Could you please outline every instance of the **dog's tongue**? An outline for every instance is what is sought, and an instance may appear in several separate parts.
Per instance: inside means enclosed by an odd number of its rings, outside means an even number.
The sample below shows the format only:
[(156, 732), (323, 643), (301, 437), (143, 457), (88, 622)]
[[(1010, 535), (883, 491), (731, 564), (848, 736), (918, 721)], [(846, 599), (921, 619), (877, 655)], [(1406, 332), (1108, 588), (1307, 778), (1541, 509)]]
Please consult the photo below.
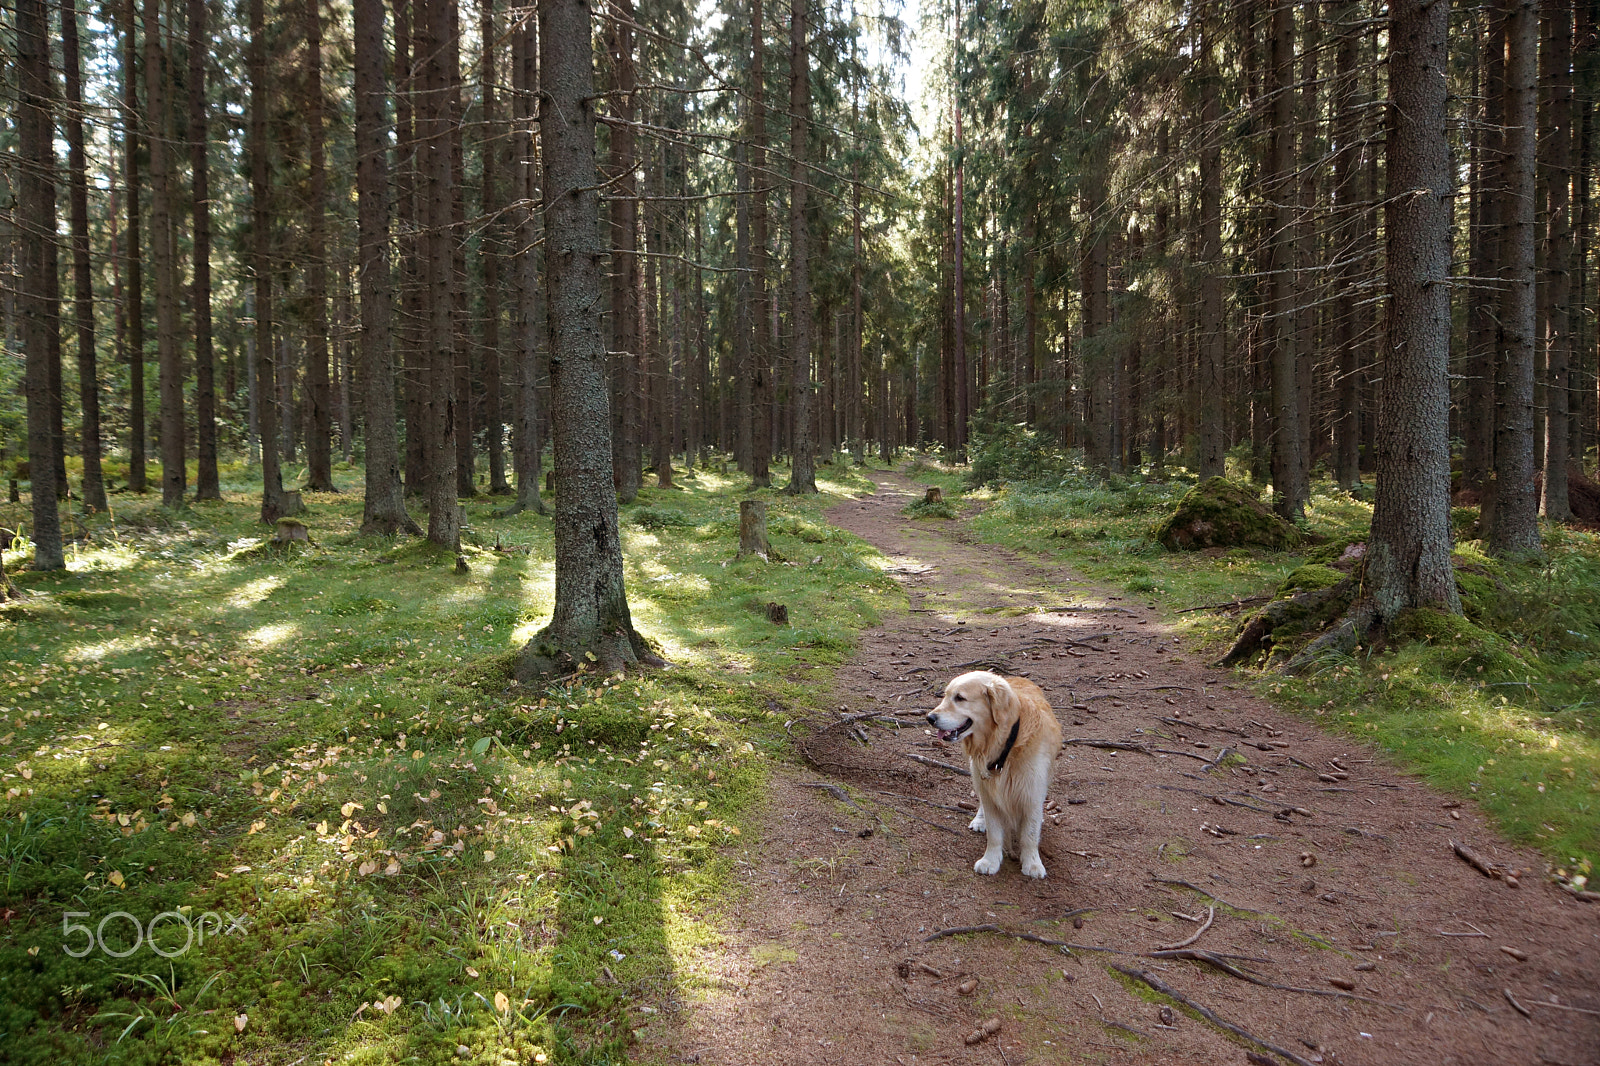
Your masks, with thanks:
[(953, 730), (939, 729), (937, 732), (940, 739), (946, 741), (952, 740), (957, 736), (958, 730)]

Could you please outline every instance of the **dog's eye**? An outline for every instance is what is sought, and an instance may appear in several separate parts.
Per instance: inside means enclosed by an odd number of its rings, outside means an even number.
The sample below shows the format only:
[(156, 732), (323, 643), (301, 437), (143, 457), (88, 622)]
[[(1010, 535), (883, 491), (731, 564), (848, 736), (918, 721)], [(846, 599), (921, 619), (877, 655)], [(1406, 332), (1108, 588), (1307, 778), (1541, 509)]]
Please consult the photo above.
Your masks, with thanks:
[(957, 702), (964, 701), (965, 697), (959, 694), (954, 697)]

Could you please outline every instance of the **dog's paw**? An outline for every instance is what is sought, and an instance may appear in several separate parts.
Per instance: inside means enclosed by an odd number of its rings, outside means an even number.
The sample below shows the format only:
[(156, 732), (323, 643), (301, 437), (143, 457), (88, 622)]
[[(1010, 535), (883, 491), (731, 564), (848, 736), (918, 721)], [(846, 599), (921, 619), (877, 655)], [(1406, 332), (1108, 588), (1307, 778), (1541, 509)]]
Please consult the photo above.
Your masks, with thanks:
[(980, 812), (969, 824), (969, 830), (981, 833), (986, 832), (987, 829), (985, 817)]
[(1043, 879), (1047, 876), (1045, 867), (1036, 855), (1023, 861), (1021, 867), (1024, 877)]
[(985, 855), (975, 862), (974, 867), (975, 872), (982, 875), (993, 875), (998, 873), (1002, 864), (1002, 859), (998, 856), (992, 857)]

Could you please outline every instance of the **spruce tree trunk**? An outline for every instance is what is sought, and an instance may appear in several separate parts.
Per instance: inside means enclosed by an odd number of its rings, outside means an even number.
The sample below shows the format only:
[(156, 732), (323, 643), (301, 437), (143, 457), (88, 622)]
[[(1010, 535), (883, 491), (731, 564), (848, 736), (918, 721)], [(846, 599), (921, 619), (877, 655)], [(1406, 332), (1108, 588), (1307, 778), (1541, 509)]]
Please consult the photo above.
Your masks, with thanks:
[(400, 475), (391, 320), (393, 289), (389, 249), (388, 153), (386, 123), (389, 92), (385, 65), (383, 0), (354, 0), (354, 90), (358, 212), (358, 262), (360, 295), (359, 378), (365, 401), (365, 491), (361, 532), (370, 535), (420, 534), (421, 530), (406, 512)]
[[(1505, 61), (1504, 11), (1491, 8), (1486, 14), (1487, 30), (1480, 57), (1482, 118), (1475, 140), (1476, 178), (1472, 189), (1477, 215), (1469, 272), (1476, 279), (1494, 277), (1499, 265), (1502, 215), (1506, 208), (1502, 185), (1506, 168), (1502, 156)], [(1468, 377), (1464, 432), (1463, 484), (1482, 490), (1493, 469), (1497, 417), (1496, 388), (1499, 331), (1498, 312), (1498, 285), (1479, 280), (1469, 289)]]
[(516, 675), (523, 680), (584, 667), (610, 672), (640, 661), (656, 661), (632, 624), (625, 591), (611, 459), (606, 347), (595, 310), (601, 300), (594, 92), (590, 11), (584, 0), (541, 0), (539, 5), (540, 123), (547, 211), (546, 245), (550, 268), (545, 272), (552, 346), (551, 370), (556, 510), (554, 526), (556, 593), (552, 622), (529, 641), (519, 656)]
[(400, 316), (394, 334), (397, 353), (396, 370), (406, 429), (403, 459), (403, 480), (407, 496), (426, 496), (427, 409), (424, 399), (424, 384), (430, 375), (423, 345), (422, 259), (423, 247), (419, 219), (425, 219), (425, 207), (421, 201), (421, 153), (418, 149), (418, 113), (414, 102), (420, 85), (419, 50), (413, 47), (413, 27), (416, 17), (409, 0), (394, 0), (394, 65), (397, 84), (395, 98), (397, 256)]
[(151, 186), (150, 237), (151, 264), (155, 275), (160, 407), (160, 445), (162, 465), (162, 505), (168, 509), (184, 505), (186, 488), (183, 365), (177, 338), (177, 284), (175, 267), (170, 122), (159, 0), (145, 0), (144, 74), (146, 81)]
[(754, 286), (751, 275), (750, 198), (753, 184), (751, 171), (747, 163), (748, 147), (740, 143), (733, 148), (738, 161), (736, 174), (738, 194), (735, 201), (735, 247), (733, 363), (731, 380), (733, 391), (732, 429), (734, 462), (738, 469), (748, 475), (752, 468), (753, 442), (753, 398), (752, 394), (754, 317), (752, 312)]
[(497, 40), (493, 0), (480, 0), (481, 83), (480, 90), (482, 113), (481, 136), (481, 212), (484, 228), (479, 252), (483, 267), (483, 299), (484, 303), (482, 376), (483, 380), (482, 419), (485, 430), (490, 494), (503, 496), (510, 492), (506, 477), (503, 441), (504, 414), (502, 401), (500, 335), (501, 300), (500, 263), (503, 258), (499, 164), (504, 144), (497, 111)]
[(790, 167), (791, 335), (792, 402), (794, 413), (794, 435), (791, 478), (784, 491), (790, 495), (816, 493), (813, 427), (813, 383), (811, 377), (812, 308), (807, 211), (807, 187), (812, 177), (806, 168), (810, 106), (809, 55), (807, 44), (807, 0), (791, 0), (789, 109), (791, 121)]
[(1224, 415), (1226, 317), (1223, 303), (1222, 276), (1227, 267), (1222, 258), (1222, 177), (1220, 111), (1218, 96), (1219, 73), (1215, 55), (1214, 14), (1202, 14), (1200, 79), (1202, 144), (1200, 148), (1200, 257), (1197, 392), (1199, 452), (1196, 471), (1202, 480), (1224, 474), (1227, 442)]
[(1302, 481), (1306, 467), (1301, 433), (1299, 372), (1294, 325), (1298, 293), (1295, 276), (1295, 146), (1294, 71), (1294, 8), (1288, 3), (1275, 4), (1270, 21), (1266, 92), (1272, 103), (1272, 125), (1269, 133), (1265, 185), (1272, 205), (1266, 330), (1270, 365), (1272, 425), (1271, 473), (1274, 511), (1291, 520), (1302, 518), (1309, 491)]
[(193, 275), (191, 285), (191, 309), (196, 375), (197, 500), (222, 500), (217, 464), (215, 365), (212, 328), (210, 254), (211, 250), (211, 228), (208, 153), (209, 147), (206, 88), (206, 61), (210, 49), (208, 0), (188, 0), (188, 25), (187, 29), (189, 130), (193, 224)]
[(513, 35), (514, 142), (518, 161), (514, 170), (520, 205), (516, 213), (519, 254), (515, 257), (516, 297), (516, 361), (513, 421), (516, 500), (506, 513), (530, 510), (540, 514), (547, 513), (540, 494), (541, 443), (539, 436), (539, 340), (545, 328), (539, 309), (538, 256), (539, 214), (534, 207), (539, 194), (532, 127), (534, 118), (533, 101), (537, 86), (535, 24), (531, 18), (523, 30)]
[(637, 246), (638, 218), (635, 134), (632, 124), (638, 119), (634, 94), (636, 75), (632, 0), (612, 0), (616, 16), (610, 30), (613, 104), (618, 123), (611, 127), (608, 169), (616, 190), (609, 204), (611, 251), (611, 342), (614, 353), (616, 410), (613, 417), (616, 428), (614, 456), (616, 489), (620, 500), (626, 504), (635, 500), (642, 478), (639, 432), (640, 361), (643, 356), (639, 331), (641, 275)]
[(141, 202), (142, 187), (138, 130), (140, 123), (136, 0), (125, 0), (116, 8), (123, 24), (122, 70), (124, 117), (123, 140), (127, 214), (126, 232), (128, 281), (125, 308), (128, 338), (129, 388), (129, 490), (141, 494), (147, 491), (147, 426), (145, 401), (143, 259)]
[(60, 9), (62, 54), (65, 75), (66, 105), (65, 129), (69, 152), (70, 218), (73, 261), (80, 404), (81, 408), (82, 502), (90, 513), (104, 512), (108, 507), (101, 464), (101, 435), (92, 268), (88, 218), (86, 161), (84, 145), (82, 71), (77, 14), (74, 4), (63, 4)]
[(1534, 271), (1537, 71), (1536, 58), (1538, 33), (1537, 10), (1533, 0), (1504, 0), (1507, 49), (1505, 81), (1505, 188), (1501, 241), (1500, 372), (1496, 442), (1493, 528), (1490, 533), (1490, 550), (1499, 557), (1533, 557), (1541, 553), (1535, 488), (1534, 436), (1535, 280)]
[(1545, 286), (1546, 316), (1546, 405), (1542, 511), (1545, 518), (1560, 522), (1572, 517), (1568, 496), (1569, 424), (1568, 374), (1572, 350), (1569, 303), (1571, 290), (1570, 166), (1572, 131), (1572, 0), (1542, 0), (1543, 17), (1549, 27), (1548, 39), (1550, 77), (1548, 87), (1550, 126), (1545, 135), (1548, 182), (1546, 210)]
[(46, 13), (42, 0), (18, 0), (15, 8), (18, 148), (23, 166), (19, 168), (18, 227), (20, 232), (22, 289), (17, 305), (21, 316), (25, 361), (27, 436), (30, 471), (34, 553), (33, 570), (57, 570), (65, 567), (62, 540), (50, 397), (50, 331), (59, 327), (48, 308), (49, 292), (47, 272), (53, 269), (46, 245), (55, 240), (56, 200), (53, 109), (54, 105)]
[(327, 287), (327, 252), (326, 229), (327, 185), (325, 156), (324, 97), (322, 78), (322, 0), (303, 0), (305, 35), (305, 91), (304, 110), (308, 156), (308, 201), (306, 207), (306, 237), (308, 245), (305, 286), (309, 314), (306, 354), (305, 396), (309, 408), (306, 421), (307, 490), (322, 492), (337, 492), (332, 479), (332, 416)]
[(450, 319), (454, 349), (453, 427), (456, 457), (456, 493), (459, 498), (475, 497), (475, 426), (473, 416), (473, 361), (474, 349), (467, 302), (468, 280), (466, 257), (464, 107), (460, 52), (461, 40), (459, 0), (446, 0), (448, 27), (443, 52), (447, 105), (444, 117), (448, 134), (449, 172), (449, 221), (448, 226)]
[(428, 472), (428, 540), (452, 552), (459, 551), (460, 525), (457, 436), (456, 347), (454, 288), (455, 257), (453, 248), (454, 212), (450, 82), (447, 69), (452, 27), (451, 10), (454, 0), (427, 0), (417, 3), (416, 47), (422, 58), (422, 97), (425, 109), (418, 122), (419, 155), (423, 160), (427, 230), (425, 254), (428, 349), (431, 362), (427, 458)]
[(1338, 354), (1334, 432), (1334, 463), (1336, 484), (1348, 491), (1359, 486), (1359, 423), (1356, 267), (1353, 252), (1359, 237), (1361, 202), (1358, 162), (1357, 62), (1359, 9), (1355, 3), (1344, 0), (1333, 19), (1341, 28), (1336, 49), (1334, 95), (1334, 138), (1336, 153), (1334, 160), (1335, 234), (1333, 257), (1340, 265), (1332, 281), (1336, 293), (1334, 346)]
[(1440, 0), (1393, 0), (1390, 21), (1390, 96), (1387, 149), (1387, 282), (1390, 298), (1382, 396), (1376, 445), (1375, 507), (1364, 582), (1381, 621), (1388, 624), (1402, 608), (1423, 607), (1461, 613), (1451, 558), (1450, 499), (1449, 382), (1452, 168), (1446, 131), (1449, 4)]
[(268, 124), (268, 84), (264, 0), (250, 0), (248, 14), (250, 38), (248, 57), (250, 100), (248, 153), (250, 157), (252, 206), (252, 244), (251, 267), (254, 279), (256, 373), (255, 380), (261, 448), (263, 487), (260, 520), (269, 525), (298, 510), (283, 489), (279, 455), (276, 368), (272, 322), (272, 237), (267, 130)]
[(749, 469), (752, 489), (772, 486), (770, 468), (774, 422), (773, 352), (768, 340), (769, 295), (768, 284), (768, 189), (771, 184), (765, 148), (767, 132), (765, 106), (763, 0), (751, 0), (751, 51), (748, 146), (752, 191), (749, 202), (752, 332), (751, 371), (752, 438)]

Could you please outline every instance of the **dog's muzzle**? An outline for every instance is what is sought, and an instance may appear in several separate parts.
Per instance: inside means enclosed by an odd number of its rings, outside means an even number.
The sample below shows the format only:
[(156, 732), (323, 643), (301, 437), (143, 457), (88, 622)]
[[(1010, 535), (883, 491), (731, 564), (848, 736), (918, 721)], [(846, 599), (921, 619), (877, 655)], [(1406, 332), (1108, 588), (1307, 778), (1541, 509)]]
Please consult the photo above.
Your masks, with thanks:
[(969, 718), (965, 719), (958, 727), (951, 729), (941, 727), (939, 723), (939, 716), (937, 712), (930, 712), (925, 718), (935, 729), (940, 740), (953, 741), (964, 735), (973, 726), (973, 720)]

